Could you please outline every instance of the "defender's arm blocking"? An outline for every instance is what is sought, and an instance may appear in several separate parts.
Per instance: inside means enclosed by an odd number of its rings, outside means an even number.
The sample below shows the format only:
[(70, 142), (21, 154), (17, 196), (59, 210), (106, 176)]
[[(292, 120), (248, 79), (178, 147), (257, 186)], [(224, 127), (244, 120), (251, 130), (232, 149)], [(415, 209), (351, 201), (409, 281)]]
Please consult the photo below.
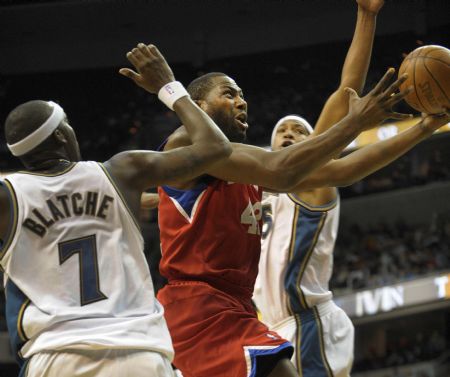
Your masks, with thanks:
[(296, 186), (295, 190), (300, 191), (312, 189), (320, 187), (348, 186), (362, 179), (389, 164), (407, 152), (420, 142), (431, 136), (436, 130), (450, 121), (450, 113), (438, 115), (428, 115), (413, 127), (391, 138), (371, 145), (354, 152), (347, 156), (329, 163), (312, 174)]
[(384, 0), (357, 0), (358, 6), (357, 21), (353, 38), (342, 69), (341, 80), (338, 88), (328, 99), (314, 128), (313, 134), (316, 135), (325, 131), (345, 116), (348, 111), (348, 96), (344, 89), (347, 87), (353, 88), (360, 96), (364, 86), (370, 61), (376, 25), (376, 18), (379, 11), (384, 4)]

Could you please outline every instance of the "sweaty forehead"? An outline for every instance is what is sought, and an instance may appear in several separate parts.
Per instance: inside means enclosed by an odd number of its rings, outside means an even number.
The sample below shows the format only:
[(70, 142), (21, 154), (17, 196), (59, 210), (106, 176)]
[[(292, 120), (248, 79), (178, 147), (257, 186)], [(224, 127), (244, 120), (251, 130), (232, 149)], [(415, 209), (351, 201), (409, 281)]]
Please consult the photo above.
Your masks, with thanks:
[(236, 83), (233, 79), (228, 76), (220, 76), (215, 78), (214, 77), (213, 86), (215, 88), (220, 88), (218, 89), (228, 88), (226, 87), (232, 88), (239, 92), (242, 91), (241, 89)]

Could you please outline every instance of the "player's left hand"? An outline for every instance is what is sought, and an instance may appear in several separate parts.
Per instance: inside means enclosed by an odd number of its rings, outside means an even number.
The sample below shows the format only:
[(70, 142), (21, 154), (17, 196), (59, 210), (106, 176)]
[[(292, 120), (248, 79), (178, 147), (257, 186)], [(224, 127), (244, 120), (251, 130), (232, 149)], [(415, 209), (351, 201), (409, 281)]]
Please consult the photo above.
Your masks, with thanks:
[(175, 81), (174, 75), (170, 67), (164, 57), (154, 45), (146, 45), (142, 43), (139, 43), (136, 48), (126, 54), (127, 59), (133, 64), (137, 72), (134, 71), (128, 68), (120, 68), (119, 73), (131, 79), (139, 86), (152, 93), (158, 93), (163, 86), (170, 82)]
[(439, 114), (428, 114), (422, 113), (422, 118), (419, 123), (421, 123), (421, 125), (424, 130), (434, 132), (445, 125), (450, 122), (450, 109), (445, 109), (445, 111)]
[(383, 6), (384, 4), (384, 0), (356, 0), (359, 6), (365, 10), (372, 13), (377, 14)]

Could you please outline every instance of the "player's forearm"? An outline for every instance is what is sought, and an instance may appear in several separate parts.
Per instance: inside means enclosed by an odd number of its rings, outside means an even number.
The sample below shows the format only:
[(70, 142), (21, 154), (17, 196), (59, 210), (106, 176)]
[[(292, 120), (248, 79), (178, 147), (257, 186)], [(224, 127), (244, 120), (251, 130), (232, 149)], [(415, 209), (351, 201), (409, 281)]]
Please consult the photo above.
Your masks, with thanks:
[(343, 88), (350, 87), (354, 89), (360, 94), (364, 86), (370, 62), (373, 43), (376, 25), (376, 14), (370, 12), (359, 6), (357, 16), (357, 21), (353, 38), (343, 66), (341, 77), (341, 82), (340, 86)]
[(175, 102), (174, 109), (186, 129), (195, 148), (208, 148), (207, 156), (216, 156), (220, 158), (229, 156), (231, 154), (232, 150), (230, 142), (220, 129), (205, 112), (198, 107), (189, 97), (184, 97)]
[(337, 175), (330, 174), (330, 179), (337, 179), (337, 181), (328, 183), (337, 186), (348, 186), (362, 179), (376, 171), (384, 167), (400, 157), (422, 141), (432, 135), (433, 131), (423, 127), (422, 121), (407, 130), (391, 138), (371, 145), (354, 152), (347, 156), (337, 161), (334, 168)]
[[(284, 180), (289, 187), (282, 187), (283, 190), (292, 190), (300, 182), (312, 172), (323, 165), (336, 155), (340, 153), (352, 140), (354, 140), (361, 130), (358, 124), (358, 118), (347, 115), (341, 121), (325, 132), (315, 137), (309, 138), (302, 142), (283, 149), (275, 153), (276, 157), (273, 162), (276, 168), (285, 178)], [(279, 189), (276, 186), (272, 189)]]
[(359, 93), (361, 93), (365, 84), (367, 74), (370, 63), (372, 49), (376, 23), (376, 14), (369, 12), (360, 6), (358, 9), (357, 21), (352, 41), (344, 62), (341, 75), (341, 80), (338, 88), (327, 100), (315, 126), (314, 133), (316, 135), (321, 134), (345, 116), (348, 111), (348, 96), (344, 88), (349, 87), (354, 89)]

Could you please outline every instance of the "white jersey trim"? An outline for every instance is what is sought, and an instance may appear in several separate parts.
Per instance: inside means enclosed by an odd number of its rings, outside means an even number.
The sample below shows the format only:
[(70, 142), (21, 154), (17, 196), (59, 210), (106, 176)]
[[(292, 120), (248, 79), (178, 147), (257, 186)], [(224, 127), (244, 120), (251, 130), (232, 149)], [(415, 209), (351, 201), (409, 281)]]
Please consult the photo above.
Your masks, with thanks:
[(291, 200), (296, 204), (301, 206), (311, 211), (316, 211), (325, 212), (330, 210), (336, 207), (338, 203), (339, 198), (338, 194), (335, 199), (334, 199), (328, 203), (319, 206), (311, 205), (301, 200), (297, 195), (293, 194), (287, 194), (290, 200)]
[(129, 207), (127, 202), (123, 196), (122, 192), (121, 192), (108, 170), (102, 163), (98, 162), (97, 163), (98, 165), (104, 173), (116, 192), (129, 214), (139, 233), (141, 233), (141, 229), (138, 221), (133, 213)]
[(12, 220), (8, 229), (6, 233), (6, 238), (2, 241), (4, 242), (0, 250), (0, 262), (6, 254), (12, 244), (16, 234), (18, 223), (18, 216), (19, 218), (17, 196), (15, 191), (11, 183), (6, 179), (4, 181), (5, 184), (3, 186), (5, 187), (10, 200), (10, 204), (12, 211), (11, 216)]

